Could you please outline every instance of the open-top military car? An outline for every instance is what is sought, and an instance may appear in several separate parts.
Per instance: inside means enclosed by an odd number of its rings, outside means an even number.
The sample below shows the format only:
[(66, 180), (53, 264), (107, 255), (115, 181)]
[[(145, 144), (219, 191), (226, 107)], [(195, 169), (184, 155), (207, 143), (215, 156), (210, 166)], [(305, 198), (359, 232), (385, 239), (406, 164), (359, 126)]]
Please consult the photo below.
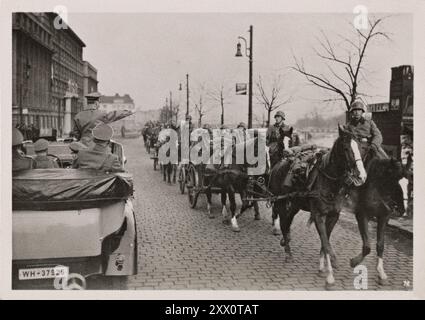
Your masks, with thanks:
[[(70, 169), (58, 168), (25, 170), (13, 173), (12, 193), (13, 197), (13, 246), (12, 285), (13, 289), (44, 288), (69, 289), (81, 289), (86, 287), (86, 279), (105, 278), (113, 282), (117, 279), (122, 283), (123, 276), (134, 275), (137, 269), (137, 241), (135, 217), (132, 202), (133, 189), (132, 176), (128, 173), (111, 173), (88, 169)], [(125, 160), (121, 144), (113, 143), (111, 147), (112, 152), (118, 155), (124, 164)]]

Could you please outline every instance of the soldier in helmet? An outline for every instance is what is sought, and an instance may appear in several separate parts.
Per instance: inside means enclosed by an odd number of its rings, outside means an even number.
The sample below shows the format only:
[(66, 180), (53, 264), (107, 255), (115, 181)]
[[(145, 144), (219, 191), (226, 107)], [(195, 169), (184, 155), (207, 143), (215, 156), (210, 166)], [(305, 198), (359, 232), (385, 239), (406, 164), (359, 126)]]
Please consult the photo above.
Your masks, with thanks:
[(28, 157), (25, 157), (24, 153), (22, 150), (23, 145), (23, 141), (24, 139), (22, 134), (17, 128), (13, 128), (12, 131), (12, 171), (16, 171), (20, 170), (31, 169), (34, 167), (34, 160)]
[(246, 138), (246, 125), (244, 122), (240, 122), (237, 126), (236, 131), (235, 129), (234, 141), (236, 144), (240, 143), (245, 142)]
[(116, 121), (133, 114), (133, 112), (126, 110), (119, 111), (115, 110), (108, 113), (102, 110), (99, 110), (99, 99), (101, 95), (97, 92), (94, 92), (86, 95), (87, 101), (87, 108), (76, 115), (74, 119), (74, 126), (73, 130), (71, 134), (79, 140), (85, 145), (90, 146), (92, 140), (92, 136), (91, 132), (93, 128), (97, 125), (101, 123), (110, 123)]
[(44, 139), (38, 139), (34, 144), (34, 150), (36, 154), (36, 157), (34, 158), (35, 166), (34, 164), (34, 169), (38, 169), (57, 168), (59, 167), (58, 163), (52, 157), (48, 156), (48, 141)]
[(99, 124), (92, 130), (93, 136), (94, 147), (90, 149), (83, 149), (78, 152), (78, 156), (74, 164), (74, 168), (91, 169), (95, 169), (105, 171), (118, 172), (122, 172), (125, 170), (121, 164), (117, 155), (111, 153), (109, 148), (110, 140), (113, 135), (113, 131), (112, 127), (107, 124)]
[(285, 117), (285, 113), (281, 111), (277, 111), (274, 117), (275, 119), (275, 124), (269, 127), (267, 131), (266, 138), (266, 144), (269, 148), (270, 158), (272, 168), (275, 163), (276, 163), (281, 159), (283, 155), (281, 151), (278, 147), (278, 141), (284, 137), (282, 136), (290, 136), (290, 130), (291, 128), (284, 123)]
[(363, 150), (371, 148), (373, 150), (374, 156), (381, 158), (388, 158), (387, 154), (384, 151), (381, 146), (383, 140), (382, 135), (380, 131), (372, 119), (367, 119), (363, 116), (366, 110), (366, 106), (362, 101), (356, 100), (351, 104), (349, 112), (350, 112), (350, 119), (346, 127), (347, 130), (354, 134), (354, 135), (361, 145)]

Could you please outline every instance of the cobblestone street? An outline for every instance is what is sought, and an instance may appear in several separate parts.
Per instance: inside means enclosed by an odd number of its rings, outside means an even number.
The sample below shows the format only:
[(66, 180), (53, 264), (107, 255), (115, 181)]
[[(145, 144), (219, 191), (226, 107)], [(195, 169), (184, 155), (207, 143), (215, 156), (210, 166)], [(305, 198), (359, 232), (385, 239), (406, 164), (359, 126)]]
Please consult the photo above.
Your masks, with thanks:
[[(209, 219), (207, 215), (205, 195), (201, 195), (196, 208), (190, 209), (187, 194), (181, 195), (177, 185), (170, 185), (162, 181), (159, 171), (153, 171), (153, 162), (144, 150), (142, 138), (118, 140), (124, 144), (127, 160), (127, 170), (133, 174), (135, 187), (135, 206), (138, 233), (139, 259), (138, 272), (136, 276), (129, 277), (125, 285), (127, 289), (156, 290), (177, 289), (226, 290), (324, 290), (325, 281), (318, 273), (320, 241), (314, 226), (307, 227), (309, 213), (301, 212), (295, 217), (292, 227), (292, 249), (294, 258), (293, 262), (285, 263), (285, 253), (279, 242), (281, 237), (272, 235), (271, 210), (260, 204), (261, 220), (254, 220), (254, 213), (251, 208), (238, 219), (241, 233), (232, 232), (230, 226), (222, 223), (219, 195), (213, 195), (213, 207), (214, 219)], [(370, 225), (372, 252), (363, 263), (368, 269), (368, 290), (401, 290), (412, 289), (413, 254), (412, 240), (399, 233), (387, 229), (384, 266), (389, 279), (387, 286), (379, 286), (377, 282), (375, 243), (375, 231), (372, 222)], [(338, 258), (338, 269), (335, 270), (336, 290), (355, 290), (353, 283), (356, 276), (349, 264), (349, 259), (360, 252), (362, 244), (354, 219), (350, 213), (343, 213), (334, 230), (331, 241)]]

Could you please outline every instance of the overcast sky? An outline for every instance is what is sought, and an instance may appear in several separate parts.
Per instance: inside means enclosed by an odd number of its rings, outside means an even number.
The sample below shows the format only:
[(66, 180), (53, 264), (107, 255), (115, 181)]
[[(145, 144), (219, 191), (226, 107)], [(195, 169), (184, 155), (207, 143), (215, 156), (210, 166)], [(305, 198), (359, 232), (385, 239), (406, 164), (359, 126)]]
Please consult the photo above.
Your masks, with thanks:
[[(341, 44), (340, 35), (353, 35), (353, 15), (343, 14), (289, 14), (285, 13), (269, 14), (195, 13), (184, 14), (120, 13), (73, 13), (68, 15), (68, 23), (86, 44), (83, 56), (98, 70), (99, 90), (103, 95), (123, 94), (128, 93), (135, 100), (136, 106), (143, 110), (161, 108), (171, 89), (174, 101), (181, 101), (182, 108), (185, 113), (185, 74), (189, 73), (191, 97), (199, 99), (199, 86), (204, 83), (207, 92), (224, 84), (230, 91), (225, 112), (225, 123), (247, 121), (248, 96), (236, 96), (234, 92), (235, 82), (248, 82), (248, 58), (235, 58), (237, 36), (243, 36), (249, 40), (248, 26), (253, 24), (254, 81), (261, 75), (266, 85), (277, 75), (282, 75), (283, 93), (293, 95), (292, 102), (281, 109), (287, 113), (287, 122), (292, 123), (299, 117), (317, 108), (327, 115), (344, 110), (342, 104), (325, 104), (317, 100), (331, 97), (326, 92), (307, 84), (305, 78), (289, 69), (293, 64), (293, 54), (304, 59), (306, 68), (325, 73), (327, 69), (313, 51), (322, 30), (327, 34), (332, 43)], [(389, 17), (382, 25), (382, 29), (390, 34), (391, 40), (382, 39), (371, 43), (366, 56), (366, 72), (369, 83), (363, 82), (360, 88), (374, 95), (368, 102), (388, 102), (391, 67), (406, 64), (413, 64), (412, 16), (406, 14)], [(209, 111), (204, 118), (206, 122), (219, 122), (220, 108), (218, 104), (205, 98), (204, 103)], [(261, 119), (266, 110), (253, 97), (254, 111), (257, 118)], [(183, 84), (183, 92), (178, 91), (179, 83)], [(191, 114), (195, 116), (191, 100)]]

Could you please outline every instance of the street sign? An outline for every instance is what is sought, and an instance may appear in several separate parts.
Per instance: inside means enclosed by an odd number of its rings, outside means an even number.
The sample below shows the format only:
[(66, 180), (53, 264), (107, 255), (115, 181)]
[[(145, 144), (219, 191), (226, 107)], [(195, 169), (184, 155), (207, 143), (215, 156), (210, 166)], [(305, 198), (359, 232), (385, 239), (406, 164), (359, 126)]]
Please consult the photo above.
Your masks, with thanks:
[(376, 103), (374, 104), (369, 104), (368, 107), (368, 111), (373, 113), (378, 112), (386, 112), (390, 110), (389, 103)]
[(236, 83), (236, 95), (246, 95), (247, 93), (247, 84), (245, 83)]

